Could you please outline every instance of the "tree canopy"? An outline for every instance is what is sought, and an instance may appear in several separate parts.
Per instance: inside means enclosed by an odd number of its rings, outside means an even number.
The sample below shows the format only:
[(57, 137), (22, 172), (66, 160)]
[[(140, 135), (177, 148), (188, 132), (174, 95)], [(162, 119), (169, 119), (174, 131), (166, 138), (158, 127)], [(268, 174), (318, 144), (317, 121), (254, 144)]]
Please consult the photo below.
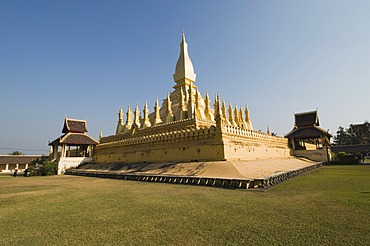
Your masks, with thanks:
[(20, 151), (16, 150), (18, 151), (13, 151), (10, 153), (8, 154), (11, 155), (24, 155), (24, 153)]

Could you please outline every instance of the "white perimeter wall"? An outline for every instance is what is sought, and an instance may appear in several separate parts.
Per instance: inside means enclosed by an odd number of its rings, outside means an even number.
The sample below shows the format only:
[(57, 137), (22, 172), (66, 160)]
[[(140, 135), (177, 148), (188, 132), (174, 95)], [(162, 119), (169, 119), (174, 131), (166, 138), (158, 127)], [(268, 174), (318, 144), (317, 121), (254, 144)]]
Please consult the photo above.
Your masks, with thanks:
[(316, 161), (330, 161), (331, 159), (331, 154), (329, 151), (329, 160), (328, 159), (328, 155), (326, 149), (319, 149), (315, 150), (294, 150), (294, 155), (298, 157), (302, 157), (306, 158), (310, 160)]
[(67, 157), (63, 158), (60, 158), (59, 162), (58, 163), (58, 175), (63, 174), (66, 170), (67, 169), (76, 167), (81, 164), (83, 163), (87, 163), (92, 161), (92, 157)]

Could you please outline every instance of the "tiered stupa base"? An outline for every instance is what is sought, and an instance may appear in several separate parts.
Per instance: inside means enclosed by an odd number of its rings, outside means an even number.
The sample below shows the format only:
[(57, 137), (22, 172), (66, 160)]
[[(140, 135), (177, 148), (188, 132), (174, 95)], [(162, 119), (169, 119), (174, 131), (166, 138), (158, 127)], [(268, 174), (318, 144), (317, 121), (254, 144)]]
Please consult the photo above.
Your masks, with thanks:
[(277, 184), (295, 176), (312, 170), (322, 165), (322, 162), (315, 162), (304, 159), (290, 158), (269, 159), (248, 161), (226, 161), (167, 163), (139, 163), (133, 164), (125, 163), (103, 164), (87, 164), (75, 169), (69, 170), (66, 174), (93, 177), (109, 178), (140, 181), (157, 182), (180, 184), (198, 185), (218, 187), (229, 188), (249, 189), (254, 188), (267, 188)]

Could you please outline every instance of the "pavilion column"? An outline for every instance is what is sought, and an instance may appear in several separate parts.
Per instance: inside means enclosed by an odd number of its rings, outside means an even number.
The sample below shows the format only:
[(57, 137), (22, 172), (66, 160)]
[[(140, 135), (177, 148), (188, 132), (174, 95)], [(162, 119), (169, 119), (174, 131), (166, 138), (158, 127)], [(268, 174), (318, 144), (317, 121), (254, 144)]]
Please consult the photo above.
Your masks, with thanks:
[(63, 158), (64, 148), (64, 144), (61, 144), (60, 147), (61, 147), (60, 156), (62, 158)]
[(52, 147), (53, 155), (53, 159), (57, 159), (58, 157), (58, 144), (54, 144)]
[(90, 145), (90, 157), (94, 156), (93, 155), (94, 147), (93, 145)]
[(64, 144), (64, 157), (66, 157), (67, 151), (67, 146), (68, 145)]
[(9, 164), (6, 164), (5, 170), (8, 171), (9, 169)]
[(66, 157), (66, 151), (67, 149), (65, 144), (62, 144), (61, 147), (61, 156), (62, 158)]
[(295, 143), (294, 138), (291, 139), (292, 149), (295, 150)]

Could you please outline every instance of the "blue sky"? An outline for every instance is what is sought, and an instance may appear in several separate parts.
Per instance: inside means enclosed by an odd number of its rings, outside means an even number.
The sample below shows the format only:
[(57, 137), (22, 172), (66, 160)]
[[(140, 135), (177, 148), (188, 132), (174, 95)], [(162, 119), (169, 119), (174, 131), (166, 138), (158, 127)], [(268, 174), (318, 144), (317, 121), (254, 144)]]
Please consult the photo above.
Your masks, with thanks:
[(48, 142), (60, 136), (64, 117), (87, 119), (90, 136), (97, 138), (101, 128), (104, 136), (114, 134), (119, 107), (134, 106), (138, 101), (141, 111), (146, 100), (152, 110), (156, 96), (163, 100), (174, 84), (172, 76), (179, 53), (182, 27), (184, 27), (191, 57), (197, 77), (196, 84), (204, 96), (206, 89), (212, 97), (218, 92), (228, 102), (242, 106), (249, 105), (252, 122), (255, 129), (265, 131), (268, 124), (272, 132), (282, 135), (292, 129), (294, 122), (293, 114), (318, 109), (322, 127), (335, 134), (338, 127), (370, 120), (370, 1), (212, 1), (112, 1), (86, 1), (72, 0), (56, 1), (0, 0), (0, 154), (11, 152), (10, 148), (30, 154), (48, 154)]

